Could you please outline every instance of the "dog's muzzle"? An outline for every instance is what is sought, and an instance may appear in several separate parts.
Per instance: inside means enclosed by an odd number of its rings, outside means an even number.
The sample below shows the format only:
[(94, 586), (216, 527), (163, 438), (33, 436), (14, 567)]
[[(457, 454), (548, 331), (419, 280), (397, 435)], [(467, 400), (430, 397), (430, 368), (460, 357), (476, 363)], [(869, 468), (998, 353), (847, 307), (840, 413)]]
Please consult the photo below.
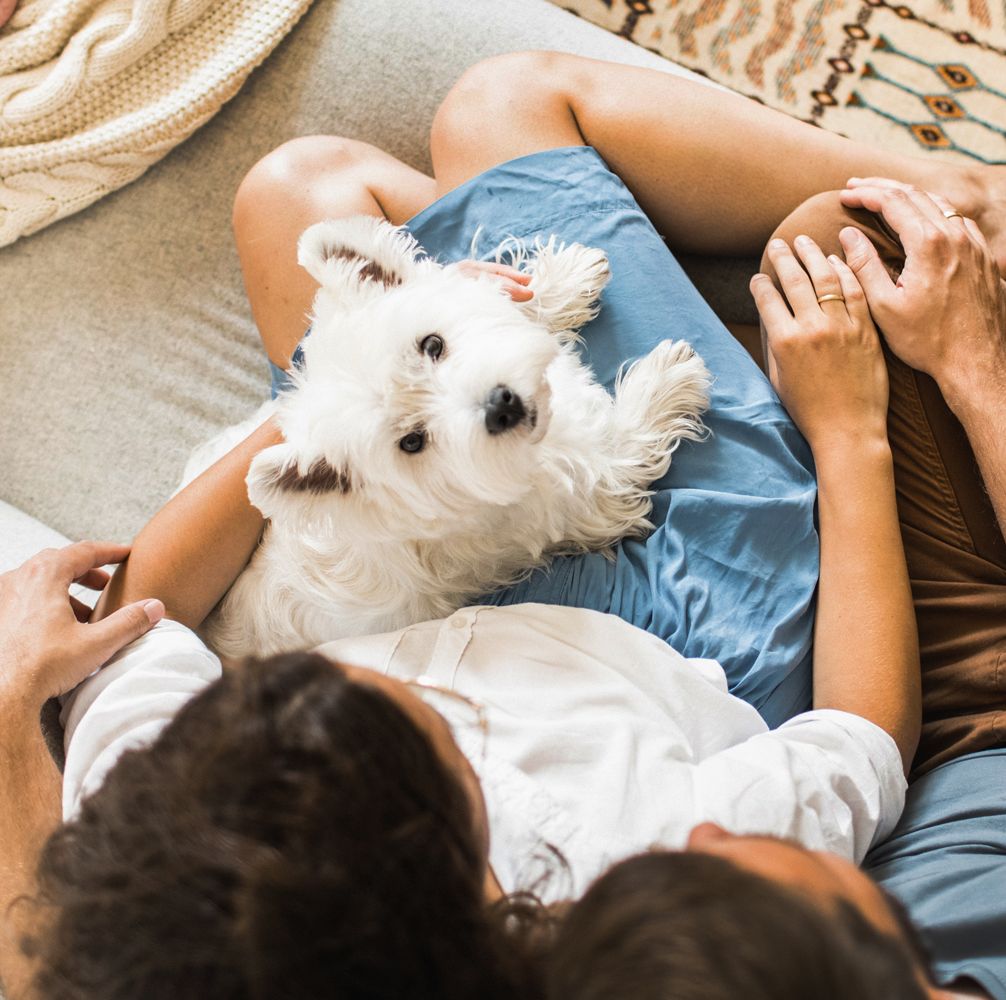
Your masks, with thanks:
[(500, 385), (491, 390), (486, 402), (485, 424), (489, 433), (495, 435), (509, 430), (519, 425), (525, 421), (527, 414), (524, 404), (519, 395), (508, 387)]

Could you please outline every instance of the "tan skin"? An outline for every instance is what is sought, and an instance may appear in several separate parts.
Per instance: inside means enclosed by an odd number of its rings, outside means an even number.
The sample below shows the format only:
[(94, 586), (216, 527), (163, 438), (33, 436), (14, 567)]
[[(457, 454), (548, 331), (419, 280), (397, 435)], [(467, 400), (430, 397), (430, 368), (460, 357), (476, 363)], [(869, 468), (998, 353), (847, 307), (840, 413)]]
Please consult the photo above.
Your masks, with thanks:
[[(981, 260), (986, 288), (999, 289), (994, 261), (1006, 262), (1006, 171), (955, 166), (883, 153), (808, 126), (729, 94), (657, 73), (556, 54), (533, 53), (499, 57), (473, 68), (454, 88), (437, 117), (431, 138), (435, 180), (364, 144), (332, 137), (311, 137), (288, 144), (256, 166), (242, 185), (235, 203), (235, 232), (248, 294), (267, 354), (283, 367), (302, 335), (315, 287), (295, 263), (295, 243), (305, 226), (320, 219), (366, 213), (402, 222), (443, 193), (499, 161), (557, 146), (591, 143), (620, 174), (675, 249), (732, 254), (758, 253), (780, 220), (812, 193), (843, 186), (850, 177), (888, 177), (937, 190), (983, 230), (991, 250), (973, 240), (968, 247), (935, 217), (910, 259), (911, 268), (942, 264), (928, 289), (954, 315), (977, 316), (982, 310), (971, 289), (951, 280), (948, 266)], [(801, 282), (831, 282), (850, 290), (849, 275), (832, 261), (828, 273), (809, 247), (796, 247), (802, 279), (777, 247), (775, 259), (791, 309), (774, 300), (765, 281), (752, 286), (769, 334), (776, 385), (815, 449), (822, 485), (822, 556), (825, 608), (816, 633), (821, 665), (815, 664), (816, 702), (859, 712), (892, 731), (906, 760), (917, 734), (910, 607), (905, 605), (903, 562), (891, 517), (890, 461), (875, 423), (881, 388), (874, 340), (855, 294), (846, 297), (845, 311), (812, 305)], [(268, 423), (165, 507), (136, 539), (129, 562), (106, 589), (98, 618), (153, 594), (165, 602), (169, 615), (194, 626), (202, 620), (247, 561), (262, 531), (261, 517), (247, 502), (243, 479), (252, 456), (277, 439)], [(0, 687), (4, 751), (26, 768), (0, 791), (0, 814), (15, 821), (4, 833), (6, 868), (0, 898), (2, 912), (19, 893), (29, 892), (37, 848), (58, 820), (58, 779), (42, 749), (35, 719), (44, 697), (67, 682), (35, 684), (39, 672), (6, 665), (8, 684)], [(843, 364), (818, 381), (836, 399), (858, 400), (845, 410), (850, 422), (836, 435), (832, 419), (815, 424), (815, 393), (800, 397), (801, 373), (841, 354)], [(848, 197), (882, 212), (908, 245), (915, 236), (881, 181), (850, 188)], [(853, 642), (841, 609), (843, 595), (872, 587), (883, 609)], [(0, 974), (17, 1000), (31, 968), (7, 934), (0, 934)], [(861, 643), (890, 652), (875, 663), (870, 685), (842, 667), (841, 649)], [(887, 293), (869, 272), (869, 254), (846, 246), (849, 261), (871, 299)], [(982, 466), (991, 491), (1006, 480), (1006, 459), (991, 441)], [(888, 299), (885, 332), (919, 305), (909, 292)], [(863, 548), (856, 533), (864, 526), (872, 533), (880, 569), (850, 557)], [(59, 608), (69, 579), (64, 570), (48, 578), (47, 606)], [(951, 395), (971, 377), (951, 363), (937, 378)], [(49, 662), (48, 635), (35, 621), (27, 633), (41, 663)], [(1002, 334), (987, 317), (973, 324), (974, 348)], [(462, 766), (433, 719), (426, 719), (449, 764)], [(850, 441), (871, 443), (851, 467), (844, 454)], [(982, 385), (971, 408), (1003, 405)], [(520, 84), (530, 73), (537, 81), (535, 102), (526, 101)], [(420, 702), (413, 715), (419, 723), (429, 709)]]
[(899, 237), (908, 255), (908, 265), (897, 281), (892, 281), (877, 256), (875, 248), (850, 226), (840, 234), (845, 253), (866, 291), (873, 311), (891, 348), (908, 364), (931, 375), (968, 436), (1000, 527), (1006, 532), (1006, 437), (1000, 431), (1006, 424), (1006, 287), (993, 248), (974, 220), (966, 216), (949, 218), (943, 213), (961, 210), (940, 194), (923, 192), (898, 181), (873, 178), (859, 180), (841, 196), (846, 206), (879, 212)]
[(30, 911), (11, 907), (16, 899), (34, 894), (34, 872), (41, 846), (60, 821), (61, 777), (45, 745), (39, 725), (39, 713), (46, 700), (72, 689), (125, 645), (149, 630), (165, 614), (161, 601), (149, 600), (128, 605), (98, 623), (87, 624), (88, 609), (67, 592), (73, 582), (101, 590), (109, 578), (100, 566), (123, 561), (128, 554), (128, 547), (111, 543), (81, 542), (61, 550), (45, 550), (15, 571), (0, 575), (0, 761), (0, 925), (0, 979), (10, 1000), (26, 996), (31, 967), (19, 949), (18, 935), (32, 929)]

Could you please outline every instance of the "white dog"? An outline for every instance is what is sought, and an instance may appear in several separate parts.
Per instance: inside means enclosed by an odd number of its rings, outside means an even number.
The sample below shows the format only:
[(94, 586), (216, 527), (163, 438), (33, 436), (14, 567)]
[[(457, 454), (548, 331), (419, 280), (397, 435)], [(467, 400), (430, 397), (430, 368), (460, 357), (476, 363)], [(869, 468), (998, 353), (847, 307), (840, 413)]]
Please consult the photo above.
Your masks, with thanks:
[[(271, 406), (285, 441), (257, 455), (247, 477), (249, 497), (269, 520), (259, 548), (205, 626), (208, 642), (226, 655), (274, 653), (351, 635), (381, 632), (446, 615), (481, 595), (517, 580), (555, 554), (609, 549), (618, 539), (650, 531), (648, 485), (664, 474), (679, 441), (701, 437), (709, 378), (701, 360), (685, 342), (665, 341), (621, 376), (613, 398), (597, 384), (572, 347), (578, 329), (596, 314), (609, 269), (603, 252), (578, 245), (539, 244), (534, 252), (511, 248), (516, 265), (530, 272), (533, 300), (519, 305), (489, 276), (477, 280), (423, 257), (412, 237), (384, 222), (365, 217), (315, 224), (300, 238), (299, 261), (321, 285), (314, 304), (313, 328), (291, 388)], [(244, 424), (193, 456), (187, 480), (249, 430)]]

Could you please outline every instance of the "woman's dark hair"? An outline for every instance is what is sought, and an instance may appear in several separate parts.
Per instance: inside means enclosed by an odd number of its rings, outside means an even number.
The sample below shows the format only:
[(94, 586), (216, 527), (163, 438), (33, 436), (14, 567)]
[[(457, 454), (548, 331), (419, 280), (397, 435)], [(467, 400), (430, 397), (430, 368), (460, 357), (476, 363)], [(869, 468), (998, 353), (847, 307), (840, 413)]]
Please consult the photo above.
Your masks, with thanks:
[(598, 880), (568, 912), (556, 935), (548, 976), (548, 996), (554, 1000), (798, 1000), (926, 1000), (908, 945), (875, 929), (854, 907), (844, 902), (825, 910), (798, 892), (741, 869), (724, 858), (694, 852), (654, 853), (623, 861)]
[(43, 1000), (200, 1000), (311, 998), (483, 998), (539, 996), (530, 934), (507, 933), (534, 921), (534, 907), (520, 907), (518, 916), (484, 902), (485, 848), (477, 839), (470, 797), (416, 725), (381, 690), (349, 680), (344, 672), (318, 654), (294, 654), (242, 665), (188, 703), (150, 748), (125, 754), (75, 820), (58, 830), (44, 849), (39, 874), (45, 931), (33, 945), (40, 961), (36, 989)]

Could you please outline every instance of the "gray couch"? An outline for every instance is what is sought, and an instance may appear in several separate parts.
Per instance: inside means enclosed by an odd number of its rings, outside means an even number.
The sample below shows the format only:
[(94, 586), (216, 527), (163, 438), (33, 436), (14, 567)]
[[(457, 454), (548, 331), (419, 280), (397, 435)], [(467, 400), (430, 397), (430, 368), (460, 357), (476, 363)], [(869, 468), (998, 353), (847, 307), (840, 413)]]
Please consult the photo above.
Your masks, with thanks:
[[(190, 450), (221, 427), (248, 415), (268, 391), (266, 364), (246, 304), (230, 229), (231, 200), (241, 177), (259, 157), (285, 140), (305, 133), (337, 133), (373, 142), (419, 168), (428, 168), (427, 130), (440, 100), (465, 67), (492, 54), (528, 48), (555, 48), (679, 73), (670, 63), (540, 0), (316, 0), (307, 16), (217, 117), (135, 183), (73, 217), (0, 251), (0, 414), (0, 572), (41, 548), (72, 537), (129, 540), (172, 492)], [(721, 315), (739, 322), (753, 322), (745, 282), (754, 262), (692, 261), (691, 275)]]
[[(438, 102), (465, 68), (488, 55), (525, 48), (556, 48), (678, 72), (670, 63), (541, 0), (387, 0), (317, 0), (304, 19), (218, 116), (135, 183), (72, 217), (0, 251), (0, 328), (4, 353), (0, 374), (0, 462), (4, 469), (0, 500), (0, 555), (10, 562), (36, 545), (29, 515), (68, 538), (98, 537), (128, 541), (171, 492), (191, 448), (222, 426), (248, 414), (267, 393), (266, 367), (245, 299), (230, 229), (231, 201), (241, 177), (257, 159), (284, 140), (303, 134), (336, 133), (374, 142), (419, 168), (428, 168), (427, 132)], [(704, 269), (703, 281), (722, 284), (722, 271)]]

